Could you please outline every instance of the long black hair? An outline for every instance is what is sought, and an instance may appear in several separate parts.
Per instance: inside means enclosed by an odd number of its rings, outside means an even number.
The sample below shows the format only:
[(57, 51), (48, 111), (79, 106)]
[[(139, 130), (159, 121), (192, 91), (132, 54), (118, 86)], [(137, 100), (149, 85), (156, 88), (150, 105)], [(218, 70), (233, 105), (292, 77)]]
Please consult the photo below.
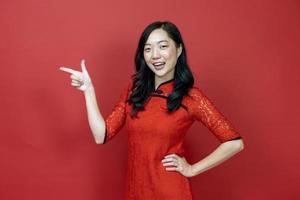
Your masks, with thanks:
[(167, 102), (167, 108), (169, 112), (171, 112), (179, 108), (183, 98), (186, 95), (188, 95), (189, 89), (193, 87), (194, 83), (194, 79), (191, 71), (188, 65), (186, 51), (184, 43), (180, 33), (176, 25), (169, 21), (157, 21), (148, 25), (144, 30), (141, 35), (135, 55), (135, 64), (136, 72), (131, 77), (133, 81), (131, 91), (132, 91), (128, 100), (129, 104), (133, 104), (131, 112), (131, 117), (136, 117), (138, 110), (144, 110), (144, 104), (147, 100), (151, 93), (155, 91), (155, 84), (154, 79), (155, 75), (147, 65), (144, 59), (143, 53), (145, 44), (149, 36), (153, 30), (158, 29), (163, 29), (168, 35), (175, 43), (177, 48), (182, 47), (182, 51), (180, 55), (177, 60), (175, 68), (174, 79), (174, 88), (171, 94), (168, 95)]

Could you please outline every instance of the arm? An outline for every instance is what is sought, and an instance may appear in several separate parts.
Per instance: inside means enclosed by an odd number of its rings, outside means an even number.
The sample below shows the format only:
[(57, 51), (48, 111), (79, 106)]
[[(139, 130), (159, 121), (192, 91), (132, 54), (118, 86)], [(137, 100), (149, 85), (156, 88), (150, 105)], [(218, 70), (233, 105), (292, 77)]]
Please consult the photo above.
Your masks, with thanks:
[(194, 87), (190, 92), (189, 98), (185, 101), (189, 113), (192, 119), (199, 121), (210, 130), (222, 144), (214, 151), (206, 157), (198, 162), (192, 165), (189, 164), (185, 158), (173, 153), (165, 156), (162, 160), (163, 166), (172, 166), (165, 169), (168, 171), (177, 171), (183, 175), (187, 177), (192, 177), (197, 175), (213, 167), (218, 165), (231, 157), (235, 154), (242, 150), (244, 146), (241, 135), (235, 130), (233, 126), (219, 110), (215, 106), (205, 94), (198, 88)]
[(196, 163), (192, 165), (192, 176), (195, 176), (201, 173), (218, 165), (225, 161), (234, 155), (242, 150), (243, 150), (244, 146), (242, 139), (237, 139), (239, 140), (234, 140), (225, 142), (220, 145), (211, 153), (203, 159)]
[(235, 129), (232, 124), (217, 108), (213, 103), (199, 88), (195, 88), (193, 95), (193, 102), (191, 106), (191, 112), (194, 118), (199, 121), (207, 127), (215, 136), (221, 144), (210, 154), (206, 157), (198, 162), (192, 165), (191, 170), (193, 175), (197, 175), (207, 170), (220, 164), (228, 159), (237, 153), (244, 149), (244, 144), (241, 136)]
[(169, 171), (177, 171), (183, 175), (187, 177), (192, 177), (197, 175), (203, 172), (220, 164), (228, 159), (243, 149), (244, 149), (244, 146), (241, 135), (235, 130), (233, 126), (226, 118), (214, 105), (202, 91), (198, 88), (193, 88), (190, 94), (191, 98), (187, 100), (186, 104), (190, 113), (192, 118), (199, 121), (209, 129), (222, 144), (214, 151), (206, 157), (198, 162), (192, 165), (190, 165), (184, 157), (179, 156), (175, 154), (166, 155), (162, 161), (163, 166), (175, 166), (173, 167), (167, 167), (166, 170)]
[(71, 85), (77, 89), (83, 92), (85, 97), (87, 110), (88, 120), (91, 130), (97, 144), (99, 144), (104, 140), (105, 136), (105, 122), (101, 114), (97, 104), (95, 92), (92, 82), (91, 78), (86, 68), (84, 59), (82, 59), (81, 62), (81, 67), (82, 71), (72, 70), (74, 69), (64, 67), (60, 67), (60, 70), (71, 74), (70, 77), (72, 80)]
[(96, 96), (93, 87), (85, 91), (85, 95), (87, 111), (89, 124), (94, 137), (97, 144), (105, 144), (117, 135), (124, 126), (126, 121), (126, 102), (131, 86), (131, 81), (123, 90), (119, 96), (110, 114), (105, 118), (103, 118), (97, 104)]
[(86, 104), (87, 114), (88, 118), (88, 122), (94, 138), (96, 143), (99, 144), (103, 144), (105, 136), (105, 122), (103, 116), (102, 116), (97, 103), (94, 87), (92, 85), (91, 87), (87, 89), (84, 93)]

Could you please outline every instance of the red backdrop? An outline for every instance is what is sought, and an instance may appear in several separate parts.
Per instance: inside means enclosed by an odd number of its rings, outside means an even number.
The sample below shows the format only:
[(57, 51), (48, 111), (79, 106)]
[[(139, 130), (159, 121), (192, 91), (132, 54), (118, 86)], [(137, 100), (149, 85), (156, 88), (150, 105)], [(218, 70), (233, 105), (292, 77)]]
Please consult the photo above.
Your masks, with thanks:
[[(88, 125), (84, 97), (82, 93), (71, 86), (69, 75), (58, 70), (60, 66), (71, 67), (80, 70), (80, 60), (84, 58), (95, 85), (99, 105), (103, 116), (108, 115), (121, 91), (134, 71), (133, 64), (134, 53), (142, 30), (150, 23), (156, 20), (169, 20), (175, 23), (181, 31), (187, 48), (189, 62), (196, 79), (196, 86), (200, 87), (234, 125), (244, 138), (245, 149), (224, 163), (191, 179), (195, 199), (224, 200), (271, 200), (294, 199), (300, 196), (296, 190), (299, 185), (299, 136), (296, 125), (299, 125), (299, 52), (300, 6), (298, 1), (278, 1), (264, 0), (242, 1), (235, 0), (225, 1), (190, 1), (158, 0), (146, 1), (134, 0), (130, 1), (64, 0), (41, 1), (35, 0), (3, 0), (0, 4), (1, 41), (0, 45), (1, 67), (1, 90), (0, 107), (1, 132), (0, 147), (0, 200), (57, 200), (70, 199), (74, 200), (121, 199), (124, 191), (127, 139), (124, 128), (108, 145), (98, 145), (94, 142)], [(186, 138), (187, 159), (191, 164), (199, 161), (215, 149), (219, 144), (216, 138), (202, 125), (196, 122), (190, 130)]]

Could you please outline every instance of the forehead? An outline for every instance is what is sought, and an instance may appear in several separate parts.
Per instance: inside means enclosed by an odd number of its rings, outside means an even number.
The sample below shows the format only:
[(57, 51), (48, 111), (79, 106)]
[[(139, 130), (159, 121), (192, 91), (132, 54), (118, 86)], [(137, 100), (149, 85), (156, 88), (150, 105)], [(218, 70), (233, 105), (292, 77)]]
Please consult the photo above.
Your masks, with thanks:
[(145, 44), (146, 45), (147, 45), (163, 42), (170, 42), (171, 40), (168, 35), (167, 32), (161, 29), (154, 29), (156, 30), (152, 31), (147, 40)]

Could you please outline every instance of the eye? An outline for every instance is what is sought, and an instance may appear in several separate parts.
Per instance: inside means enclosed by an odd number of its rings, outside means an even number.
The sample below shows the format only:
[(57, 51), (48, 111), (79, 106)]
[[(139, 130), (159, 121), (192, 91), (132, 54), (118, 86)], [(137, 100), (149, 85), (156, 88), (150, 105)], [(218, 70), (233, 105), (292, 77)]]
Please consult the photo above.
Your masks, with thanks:
[(144, 51), (148, 52), (150, 49), (151, 48), (145, 48)]
[(162, 49), (169, 47), (166, 45), (162, 45), (161, 48), (164, 48)]

